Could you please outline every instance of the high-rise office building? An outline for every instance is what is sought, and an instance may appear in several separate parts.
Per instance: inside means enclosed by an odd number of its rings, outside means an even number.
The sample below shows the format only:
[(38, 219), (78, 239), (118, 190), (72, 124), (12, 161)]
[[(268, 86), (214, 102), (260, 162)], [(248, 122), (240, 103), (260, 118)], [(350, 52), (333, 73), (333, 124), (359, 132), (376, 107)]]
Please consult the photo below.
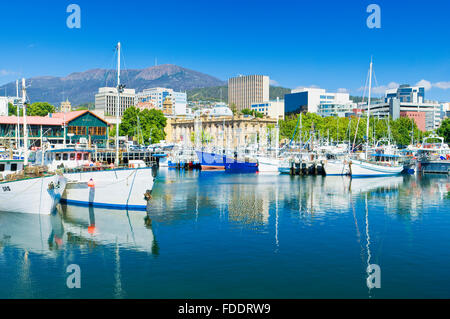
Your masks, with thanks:
[[(99, 88), (99, 92), (95, 96), (95, 113), (101, 116), (111, 116), (116, 117), (117, 101), (117, 88), (111, 87), (105, 87)], [(135, 101), (135, 89), (125, 89), (120, 95), (119, 117), (121, 117), (127, 108), (134, 105)]]
[(250, 109), (252, 104), (261, 103), (265, 101), (269, 101), (269, 76), (259, 75), (251, 75), (247, 76), (240, 76), (228, 79), (228, 100), (230, 107), (234, 104), (239, 112), (244, 109)]
[(172, 89), (157, 87), (144, 90), (136, 94), (136, 99), (135, 104), (137, 105), (140, 103), (150, 102), (154, 105), (156, 109), (163, 111), (164, 108), (163, 105), (167, 98), (171, 99), (172, 105), (172, 115), (186, 115), (187, 98), (187, 94), (184, 92), (177, 92)]

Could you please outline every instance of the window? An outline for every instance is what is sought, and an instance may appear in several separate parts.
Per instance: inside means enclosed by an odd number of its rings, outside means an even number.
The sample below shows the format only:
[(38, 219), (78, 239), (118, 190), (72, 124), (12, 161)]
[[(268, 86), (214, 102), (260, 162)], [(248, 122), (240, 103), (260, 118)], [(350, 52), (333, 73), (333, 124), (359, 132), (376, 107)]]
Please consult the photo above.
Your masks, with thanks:
[(6, 171), (5, 170), (5, 164), (0, 164), (0, 172)]
[(61, 160), (61, 154), (60, 153), (56, 153), (56, 155), (55, 159), (59, 161)]
[(87, 153), (83, 154), (83, 158), (86, 162), (88, 160), (89, 156), (89, 155), (90, 154)]
[(68, 154), (67, 153), (63, 153), (63, 160), (66, 161), (68, 160)]
[(11, 166), (11, 171), (17, 171), (17, 163), (12, 163)]
[(82, 154), (80, 153), (76, 153), (76, 158), (78, 161), (82, 159)]
[(71, 161), (75, 160), (75, 153), (70, 153), (70, 160), (73, 160)]

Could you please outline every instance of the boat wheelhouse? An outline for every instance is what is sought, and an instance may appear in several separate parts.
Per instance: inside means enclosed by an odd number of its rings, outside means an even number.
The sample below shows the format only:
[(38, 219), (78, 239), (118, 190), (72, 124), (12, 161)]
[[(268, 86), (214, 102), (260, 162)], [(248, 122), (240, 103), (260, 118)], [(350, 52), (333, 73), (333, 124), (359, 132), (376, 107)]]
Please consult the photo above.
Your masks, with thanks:
[(5, 179), (7, 175), (16, 173), (17, 172), (22, 171), (24, 168), (24, 162), (23, 160), (9, 159), (0, 159), (0, 180), (1, 180)]
[(44, 155), (42, 158), (42, 150), (36, 152), (35, 160), (35, 164), (39, 165), (43, 165), (48, 166), (49, 170), (53, 171), (59, 168), (72, 169), (86, 166), (93, 165), (93, 161), (92, 154), (95, 151), (87, 149), (74, 147), (68, 147), (70, 148), (52, 149), (44, 151)]

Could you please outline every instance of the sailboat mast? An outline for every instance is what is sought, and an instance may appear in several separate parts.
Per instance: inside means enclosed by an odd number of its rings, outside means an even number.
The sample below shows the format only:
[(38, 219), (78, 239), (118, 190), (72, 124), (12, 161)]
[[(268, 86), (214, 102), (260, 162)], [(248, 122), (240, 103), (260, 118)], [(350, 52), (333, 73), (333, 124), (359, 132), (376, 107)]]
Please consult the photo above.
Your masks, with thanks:
[(367, 137), (366, 148), (366, 161), (368, 158), (368, 154), (369, 140), (369, 136), (370, 116), (370, 110), (371, 98), (371, 94), (372, 74), (372, 66), (373, 68), (372, 58), (371, 58), (369, 74), (369, 84), (368, 99), (367, 118), (366, 139)]
[(17, 112), (17, 118), (16, 137), (16, 149), (20, 148), (19, 147), (20, 141), (19, 137), (20, 135), (20, 115), (19, 108), (20, 110), (19, 96), (19, 82), (20, 81), (16, 80), (16, 94)]
[(26, 93), (25, 78), (22, 78), (22, 93), (23, 113), (23, 120), (24, 140), (24, 165), (28, 165), (28, 135), (27, 126), (26, 107)]
[(117, 76), (117, 94), (116, 117), (116, 166), (119, 166), (119, 119), (120, 99), (120, 62), (121, 44), (119, 41), (117, 45), (118, 54), (117, 71), (118, 69)]

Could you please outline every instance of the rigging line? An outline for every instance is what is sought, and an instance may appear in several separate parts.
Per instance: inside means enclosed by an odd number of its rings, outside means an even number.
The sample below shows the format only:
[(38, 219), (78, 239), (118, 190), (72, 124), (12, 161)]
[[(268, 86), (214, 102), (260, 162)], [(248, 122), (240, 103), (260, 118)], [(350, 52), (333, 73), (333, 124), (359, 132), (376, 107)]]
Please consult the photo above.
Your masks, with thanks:
[(104, 82), (106, 87), (108, 87), (108, 78), (111, 73), (114, 72), (114, 63), (116, 56), (117, 52), (114, 48), (111, 61), (109, 69), (107, 66), (106, 72), (104, 74), (104, 78), (103, 82)]
[(124, 55), (123, 48), (121, 50), (121, 58), (123, 62), (123, 71), (121, 72), (126, 72), (127, 83), (129, 84), (130, 83), (129, 74), (129, 70), (127, 69)]
[(363, 93), (362, 102), (363, 104), (364, 102), (364, 100), (367, 88), (368, 78), (369, 78), (370, 68), (367, 73), (365, 84)]
[(376, 74), (375, 76), (375, 71), (373, 68), (373, 73), (376, 86), (377, 88), (379, 85), (377, 81)]
[(133, 188), (135, 180), (138, 170), (138, 168), (136, 168), (134, 176), (132, 182), (130, 189), (130, 191), (126, 202), (126, 206), (128, 206), (129, 201)]

